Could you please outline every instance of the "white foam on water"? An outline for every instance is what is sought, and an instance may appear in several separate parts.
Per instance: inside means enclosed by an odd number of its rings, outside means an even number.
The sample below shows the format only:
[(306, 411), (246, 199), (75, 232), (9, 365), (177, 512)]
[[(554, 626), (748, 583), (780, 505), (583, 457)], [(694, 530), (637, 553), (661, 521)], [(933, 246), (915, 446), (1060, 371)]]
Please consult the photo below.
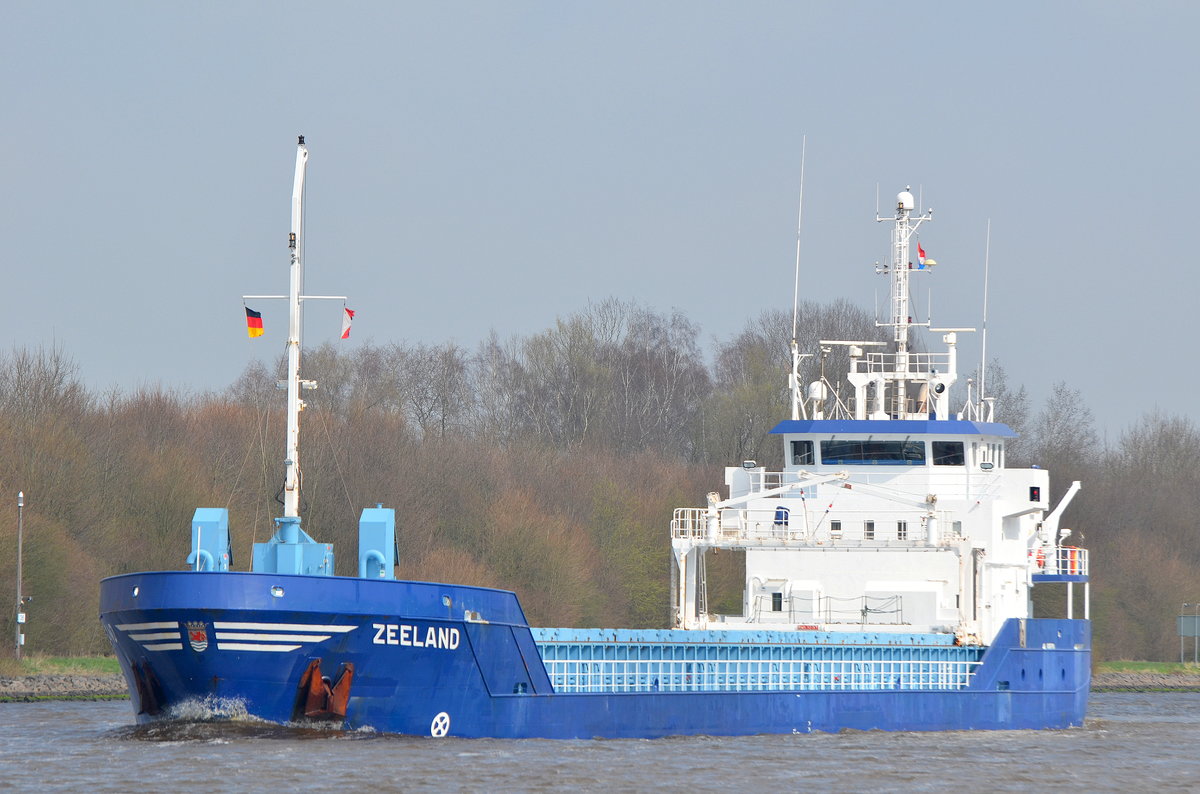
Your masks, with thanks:
[(290, 720), (281, 724), (285, 727), (313, 732), (337, 732), (342, 733), (346, 732), (343, 722), (335, 721), (307, 721), (305, 720), (295, 721)]
[(171, 705), (164, 714), (162, 718), (173, 721), (201, 722), (216, 721), (253, 722), (263, 723), (265, 721), (250, 714), (246, 707), (245, 701), (239, 698), (209, 696), (201, 699), (187, 699)]

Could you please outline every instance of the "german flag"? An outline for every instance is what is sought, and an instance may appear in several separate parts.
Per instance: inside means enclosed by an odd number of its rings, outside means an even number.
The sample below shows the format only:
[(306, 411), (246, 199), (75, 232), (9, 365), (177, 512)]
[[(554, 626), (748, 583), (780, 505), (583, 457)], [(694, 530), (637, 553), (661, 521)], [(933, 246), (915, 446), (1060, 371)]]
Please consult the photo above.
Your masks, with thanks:
[(251, 338), (262, 336), (264, 333), (263, 325), (260, 313), (246, 307), (247, 329), (248, 336)]

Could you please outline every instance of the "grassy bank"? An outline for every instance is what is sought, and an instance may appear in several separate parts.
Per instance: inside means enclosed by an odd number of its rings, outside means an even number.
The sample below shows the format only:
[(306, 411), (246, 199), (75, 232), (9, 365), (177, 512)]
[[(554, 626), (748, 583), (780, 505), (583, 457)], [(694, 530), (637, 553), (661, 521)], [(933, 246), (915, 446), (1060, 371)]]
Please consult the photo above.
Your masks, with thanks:
[(1173, 675), (1200, 675), (1200, 665), (1189, 663), (1136, 661), (1122, 660), (1097, 663), (1094, 668), (1094, 673), (1139, 673)]
[(67, 657), (48, 656), (35, 654), (24, 657), (19, 661), (11, 657), (0, 660), (0, 676), (16, 677), (23, 676), (56, 674), (61, 675), (95, 675), (121, 672), (116, 657), (91, 656)]

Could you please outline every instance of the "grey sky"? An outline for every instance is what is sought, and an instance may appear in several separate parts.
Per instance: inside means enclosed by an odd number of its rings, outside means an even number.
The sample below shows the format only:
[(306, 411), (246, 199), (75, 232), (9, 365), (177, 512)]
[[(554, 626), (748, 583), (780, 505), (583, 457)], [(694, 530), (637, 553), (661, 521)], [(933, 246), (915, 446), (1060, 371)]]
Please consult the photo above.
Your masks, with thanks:
[[(358, 314), (352, 342), (453, 341), (472, 347), (493, 329), (503, 338), (541, 329), (609, 295), (690, 315), (709, 338), (727, 339), (764, 308), (790, 308), (801, 136), (808, 140), (801, 296), (821, 301), (845, 296), (867, 307), (887, 286), (872, 264), (887, 255), (888, 227), (873, 222), (877, 184), (885, 209), (907, 183), (936, 211), (920, 239), (938, 263), (932, 287), (935, 325), (979, 325), (986, 222), (992, 219), (989, 349), (1039, 401), (1059, 379), (1081, 390), (1110, 438), (1155, 405), (1196, 419), (1200, 377), (1193, 363), (1196, 155), (1200, 3), (745, 3), (665, 2), (310, 3), (0, 2), (0, 92), (4, 104), (0, 170), (0, 244), (6, 281), (0, 340), (20, 347), (60, 343), (95, 390), (159, 383), (190, 390), (223, 389), (253, 358), (273, 359), (282, 349), (286, 319), (280, 302), (259, 302), (268, 336), (247, 340), (240, 295), (286, 290), (288, 214), (296, 133), (305, 133), (311, 151), (307, 211), (307, 292), (349, 295)], [(340, 306), (309, 306), (306, 343), (336, 339)], [(965, 370), (978, 361), (977, 336), (963, 342)]]

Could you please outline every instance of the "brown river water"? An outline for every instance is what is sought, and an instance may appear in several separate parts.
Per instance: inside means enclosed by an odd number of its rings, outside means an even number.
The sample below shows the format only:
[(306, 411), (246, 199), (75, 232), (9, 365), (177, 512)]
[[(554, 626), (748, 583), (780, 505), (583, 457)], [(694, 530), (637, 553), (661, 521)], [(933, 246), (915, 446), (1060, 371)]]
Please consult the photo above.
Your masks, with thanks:
[(0, 703), (0, 787), (12, 790), (122, 792), (143, 790), (244, 791), (275, 790), (348, 791), (778, 791), (1200, 791), (1200, 693), (1094, 693), (1085, 727), (1060, 731), (906, 733), (854, 732), (792, 736), (694, 737), (651, 740), (481, 740), (408, 738), (364, 732), (317, 731), (254, 723), (196, 723), (135, 727), (128, 701)]

